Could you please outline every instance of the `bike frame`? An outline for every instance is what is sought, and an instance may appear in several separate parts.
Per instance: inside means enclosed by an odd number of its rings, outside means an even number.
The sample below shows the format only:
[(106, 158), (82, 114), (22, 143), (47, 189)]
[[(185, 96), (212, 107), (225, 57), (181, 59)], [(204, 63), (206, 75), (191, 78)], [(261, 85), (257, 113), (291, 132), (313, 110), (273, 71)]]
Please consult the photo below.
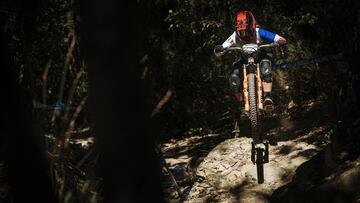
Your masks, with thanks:
[[(264, 108), (263, 103), (263, 88), (261, 76), (260, 71), (260, 66), (259, 62), (255, 62), (255, 57), (251, 56), (247, 58), (247, 63), (243, 65), (243, 90), (244, 106), (244, 110), (248, 112), (249, 110), (249, 104), (248, 83), (248, 79), (249, 67), (251, 66), (255, 66), (256, 81), (256, 85), (258, 102), (258, 108), (261, 112)], [(239, 50), (243, 52), (247, 50), (252, 49), (252, 47), (249, 47), (243, 48), (245, 45), (242, 47), (230, 47), (226, 49), (226, 51), (235, 50)], [(279, 45), (272, 43), (271, 44), (267, 44), (258, 46), (254, 52), (259, 52), (262, 48), (269, 47), (274, 47)], [(248, 45), (253, 46), (253, 43)]]

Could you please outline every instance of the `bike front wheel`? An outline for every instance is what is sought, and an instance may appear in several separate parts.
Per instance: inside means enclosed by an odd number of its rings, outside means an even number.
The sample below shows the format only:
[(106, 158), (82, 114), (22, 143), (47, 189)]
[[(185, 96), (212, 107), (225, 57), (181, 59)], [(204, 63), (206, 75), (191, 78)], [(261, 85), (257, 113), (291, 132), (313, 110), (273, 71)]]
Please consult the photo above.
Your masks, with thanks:
[(264, 183), (264, 160), (263, 162), (264, 158), (264, 150), (261, 148), (257, 148), (256, 151), (256, 159), (257, 175), (258, 183), (260, 184)]

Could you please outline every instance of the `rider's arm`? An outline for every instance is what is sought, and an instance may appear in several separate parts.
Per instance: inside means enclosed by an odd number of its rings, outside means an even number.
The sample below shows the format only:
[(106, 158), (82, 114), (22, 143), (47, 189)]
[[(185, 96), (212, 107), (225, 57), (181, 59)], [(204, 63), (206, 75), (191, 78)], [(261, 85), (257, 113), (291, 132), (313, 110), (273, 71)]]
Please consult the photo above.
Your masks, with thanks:
[(257, 28), (258, 35), (262, 41), (263, 40), (270, 42), (274, 42), (277, 43), (281, 45), (286, 44), (286, 39), (283, 37), (279, 35), (266, 30), (261, 28)]
[(215, 55), (219, 57), (223, 55), (225, 53), (225, 49), (236, 45), (237, 44), (236, 41), (237, 40), (236, 37), (236, 32), (235, 32), (221, 45), (219, 45), (215, 46), (214, 51)]
[(237, 39), (236, 32), (233, 32), (233, 33), (222, 45), (223, 48), (228, 48), (237, 44)]

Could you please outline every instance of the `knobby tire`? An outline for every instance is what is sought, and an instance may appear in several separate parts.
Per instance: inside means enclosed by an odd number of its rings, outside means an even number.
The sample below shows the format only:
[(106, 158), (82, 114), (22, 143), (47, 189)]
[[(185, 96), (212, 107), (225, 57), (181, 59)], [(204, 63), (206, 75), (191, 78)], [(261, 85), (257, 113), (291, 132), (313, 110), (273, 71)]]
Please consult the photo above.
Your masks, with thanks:
[[(259, 116), (257, 102), (257, 91), (256, 87), (255, 74), (251, 73), (249, 74), (248, 75), (248, 83), (249, 101), (250, 115), (249, 115), (251, 126), (251, 132), (254, 143), (256, 144), (260, 143), (260, 136), (259, 127), (260, 129), (259, 120)], [(260, 184), (264, 182), (264, 167), (263, 163), (264, 157), (264, 152), (262, 148), (257, 148), (256, 151), (256, 161), (257, 173), (258, 183)]]

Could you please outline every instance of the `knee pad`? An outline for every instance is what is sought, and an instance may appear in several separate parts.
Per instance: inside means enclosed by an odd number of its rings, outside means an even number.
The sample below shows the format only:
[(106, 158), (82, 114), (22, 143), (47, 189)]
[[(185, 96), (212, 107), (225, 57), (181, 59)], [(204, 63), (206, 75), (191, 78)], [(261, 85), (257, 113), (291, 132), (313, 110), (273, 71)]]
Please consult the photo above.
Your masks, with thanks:
[(240, 88), (241, 82), (239, 75), (239, 71), (240, 70), (237, 69), (233, 70), (229, 78), (229, 81), (231, 89), (235, 92), (238, 92)]
[(272, 82), (272, 74), (271, 65), (272, 65), (270, 60), (268, 59), (263, 59), (262, 61), (261, 59), (260, 65), (262, 78), (264, 82)]

